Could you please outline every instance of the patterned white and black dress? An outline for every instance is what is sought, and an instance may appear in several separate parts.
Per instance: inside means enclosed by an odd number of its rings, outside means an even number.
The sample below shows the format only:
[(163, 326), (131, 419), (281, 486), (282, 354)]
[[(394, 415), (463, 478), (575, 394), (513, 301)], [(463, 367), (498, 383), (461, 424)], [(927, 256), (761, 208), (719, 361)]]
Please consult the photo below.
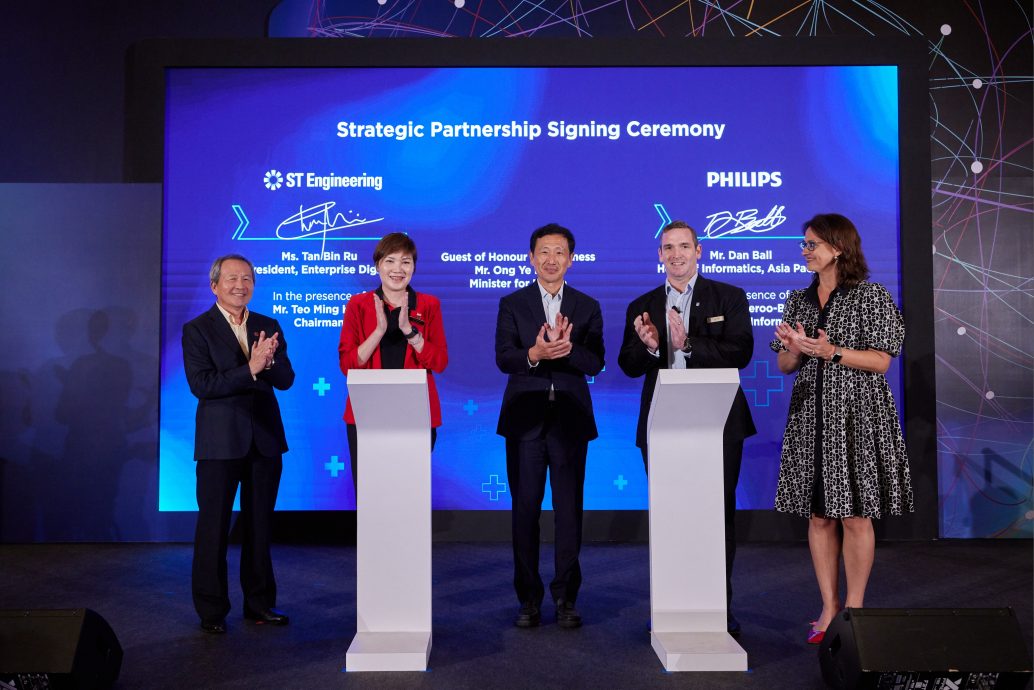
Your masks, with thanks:
[[(857, 516), (879, 518), (886, 513), (897, 515), (914, 510), (908, 458), (899, 419), (888, 381), (883, 374), (856, 369), (804, 355), (794, 383), (784, 437), (775, 506), (778, 511), (809, 517), (812, 513), (832, 518)], [(831, 295), (824, 308), (819, 308), (817, 279), (808, 289), (792, 291), (784, 307), (783, 321), (793, 327), (799, 321), (810, 338), (816, 336), (818, 328), (824, 328), (832, 345), (857, 350), (879, 350), (897, 357), (904, 338), (904, 321), (889, 292), (880, 284), (863, 281), (853, 288), (838, 288)], [(776, 352), (784, 349), (777, 338), (769, 346)]]

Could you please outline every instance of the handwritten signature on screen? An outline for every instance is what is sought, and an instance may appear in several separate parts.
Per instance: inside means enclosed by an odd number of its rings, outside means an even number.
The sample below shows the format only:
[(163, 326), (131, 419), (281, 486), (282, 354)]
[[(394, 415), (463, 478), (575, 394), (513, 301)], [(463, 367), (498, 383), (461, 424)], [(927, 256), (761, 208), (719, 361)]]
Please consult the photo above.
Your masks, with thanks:
[[(337, 202), (330, 201), (307, 208), (299, 207), (299, 212), (290, 216), (280, 223), (276, 230), (277, 238), (285, 240), (298, 240), (318, 237), (322, 238), (322, 247), (321, 251), (325, 251), (325, 245), (329, 234), (335, 232), (381, 221), (384, 218), (364, 218), (356, 214), (352, 217), (342, 212), (331, 213)], [(347, 214), (355, 214), (351, 210)]]
[(704, 238), (715, 238), (748, 232), (756, 234), (769, 232), (785, 222), (784, 205), (776, 205), (763, 217), (758, 219), (758, 209), (747, 209), (736, 212), (722, 211), (706, 216), (708, 222), (703, 232)]

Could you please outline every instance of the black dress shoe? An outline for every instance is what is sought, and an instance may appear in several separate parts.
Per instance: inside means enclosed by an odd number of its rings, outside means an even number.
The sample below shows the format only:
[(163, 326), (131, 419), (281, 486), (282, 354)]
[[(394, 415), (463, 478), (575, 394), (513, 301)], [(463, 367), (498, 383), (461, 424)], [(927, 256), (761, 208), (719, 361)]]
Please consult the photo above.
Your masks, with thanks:
[(203, 632), (211, 634), (225, 634), (227, 630), (226, 627), (225, 619), (212, 619), (208, 620), (201, 620), (200, 627)]
[(731, 612), (727, 612), (727, 628), (728, 634), (734, 638), (738, 638), (741, 633), (741, 626), (739, 622)]
[(527, 628), (540, 626), (541, 620), (541, 614), (539, 605), (534, 602), (526, 602), (522, 604), (515, 620), (516, 627)]
[(564, 600), (558, 600), (556, 603), (556, 619), (559, 626), (565, 628), (579, 628), (582, 624), (582, 618), (572, 603)]
[(274, 608), (269, 608), (260, 610), (244, 609), (244, 618), (252, 621), (256, 624), (287, 625), (289, 622), (289, 617), (283, 612)]

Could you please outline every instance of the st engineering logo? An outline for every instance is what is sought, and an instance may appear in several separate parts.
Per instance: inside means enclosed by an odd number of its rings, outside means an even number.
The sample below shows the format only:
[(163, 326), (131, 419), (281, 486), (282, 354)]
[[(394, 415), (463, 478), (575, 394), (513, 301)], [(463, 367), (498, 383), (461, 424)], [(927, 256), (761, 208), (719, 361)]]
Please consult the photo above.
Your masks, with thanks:
[(283, 183), (283, 177), (281, 173), (275, 169), (271, 169), (265, 173), (263, 181), (266, 188), (272, 191), (279, 189)]
[(319, 189), (326, 191), (336, 188), (371, 188), (377, 191), (381, 191), (383, 187), (383, 177), (378, 175), (369, 175), (365, 171), (358, 175), (337, 175), (332, 172), (325, 175), (309, 172), (303, 172), (295, 171), (283, 173), (275, 169), (270, 169), (263, 175), (263, 184), (269, 191), (278, 191), (281, 187), (294, 188)]

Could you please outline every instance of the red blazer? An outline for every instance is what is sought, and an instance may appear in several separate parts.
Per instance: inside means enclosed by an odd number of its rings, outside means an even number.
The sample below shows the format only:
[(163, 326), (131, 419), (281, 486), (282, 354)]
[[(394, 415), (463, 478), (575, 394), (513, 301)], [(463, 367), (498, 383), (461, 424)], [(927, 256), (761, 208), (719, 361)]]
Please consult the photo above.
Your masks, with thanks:
[[(427, 373), (431, 423), (432, 427), (438, 427), (442, 425), (440, 404), (432, 371), (440, 374), (449, 362), (444, 330), (441, 317), (440, 302), (436, 297), (416, 292), (416, 307), (411, 311), (411, 325), (421, 333), (424, 339), (423, 351), (418, 354), (414, 348), (407, 346), (404, 364), (405, 369), (426, 369)], [(358, 348), (376, 328), (376, 318), (373, 299), (374, 291), (354, 295), (347, 304), (339, 344), (339, 363), (343, 374), (347, 375), (352, 368), (382, 369), (380, 349), (376, 347), (367, 363), (360, 365), (358, 361)], [(347, 399), (344, 420), (350, 424), (355, 424), (351, 403)], [(419, 316), (423, 324), (412, 322), (412, 316)]]

